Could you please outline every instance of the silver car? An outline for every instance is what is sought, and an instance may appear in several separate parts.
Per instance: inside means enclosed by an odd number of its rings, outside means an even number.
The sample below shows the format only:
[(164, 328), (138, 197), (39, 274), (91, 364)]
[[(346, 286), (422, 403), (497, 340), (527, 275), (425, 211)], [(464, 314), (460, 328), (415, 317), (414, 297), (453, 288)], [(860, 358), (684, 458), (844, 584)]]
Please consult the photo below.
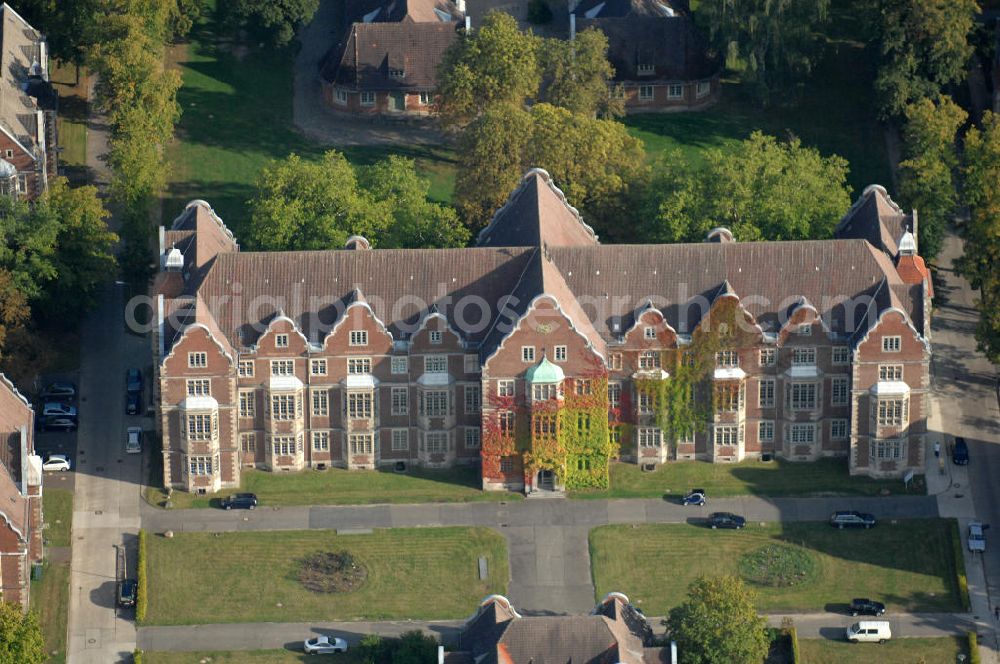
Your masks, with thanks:
[(319, 636), (304, 641), (304, 652), (307, 654), (320, 654), (343, 653), (347, 651), (348, 647), (346, 640), (340, 638), (327, 636)]

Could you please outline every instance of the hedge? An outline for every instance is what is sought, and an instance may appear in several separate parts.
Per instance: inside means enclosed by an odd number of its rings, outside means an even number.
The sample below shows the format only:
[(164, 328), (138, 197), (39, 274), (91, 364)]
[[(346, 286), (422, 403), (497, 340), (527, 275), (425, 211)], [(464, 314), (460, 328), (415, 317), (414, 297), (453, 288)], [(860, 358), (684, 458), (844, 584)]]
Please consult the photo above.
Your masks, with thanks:
[(132, 652), (132, 660), (133, 664), (142, 664), (143, 660), (143, 655), (142, 651), (137, 648)]
[(148, 604), (147, 575), (147, 533), (144, 529), (140, 529), (138, 537), (138, 572), (137, 589), (136, 612), (136, 622), (140, 624), (144, 622), (146, 616)]
[(951, 519), (952, 531), (953, 555), (955, 559), (955, 568), (958, 588), (959, 598), (966, 612), (971, 611), (971, 604), (969, 595), (968, 584), (965, 568), (961, 537), (957, 519)]
[(967, 633), (968, 638), (969, 658), (969, 664), (981, 664), (981, 658), (978, 646), (977, 632), (971, 631)]
[(792, 626), (785, 629), (791, 642), (792, 658), (793, 664), (804, 664), (804, 660), (801, 656), (799, 650), (799, 641), (797, 635), (797, 628)]

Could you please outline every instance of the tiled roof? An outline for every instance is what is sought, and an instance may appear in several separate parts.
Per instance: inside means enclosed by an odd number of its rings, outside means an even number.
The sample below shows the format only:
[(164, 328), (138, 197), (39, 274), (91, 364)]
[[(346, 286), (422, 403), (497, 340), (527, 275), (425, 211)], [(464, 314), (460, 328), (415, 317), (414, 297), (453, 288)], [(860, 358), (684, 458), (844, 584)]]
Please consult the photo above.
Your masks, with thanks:
[[(238, 244), (234, 236), (210, 206), (204, 201), (196, 200), (187, 204), (184, 211), (174, 221), (170, 229), (164, 233), (165, 246), (162, 250), (167, 251), (174, 245), (184, 254), (184, 270), (190, 281), (196, 284), (203, 278), (209, 266), (217, 254), (238, 251)], [(194, 237), (194, 242), (184, 240)]]
[(581, 0), (572, 12), (579, 17), (602, 18), (630, 16), (628, 15), (639, 16), (656, 17), (687, 14), (688, 10), (687, 0)]
[[(615, 78), (619, 80), (678, 81), (690, 81), (710, 78), (719, 72), (721, 64), (708, 56), (707, 46), (688, 16), (680, 16), (671, 18), (634, 15), (620, 17), (584, 19), (577, 19), (577, 31), (593, 27), (602, 30), (608, 38), (608, 58), (615, 70)], [(655, 73), (651, 76), (639, 76), (637, 68), (639, 64), (655, 66)]]
[[(322, 75), (325, 80), (345, 88), (367, 91), (388, 91), (397, 90), (432, 91), (436, 85), (437, 69), (447, 49), (457, 37), (457, 23), (432, 23), (392, 22), (388, 23), (354, 23), (342, 41), (327, 56)], [(402, 77), (390, 77), (390, 70), (402, 71)]]
[(39, 125), (38, 108), (33, 98), (24, 93), (22, 86), (27, 82), (33, 64), (41, 64), (39, 45), (41, 35), (5, 3), (0, 8), (0, 19), (2, 26), (0, 33), (0, 126), (32, 154), (37, 147), (43, 130)]
[(859, 238), (867, 240), (874, 246), (894, 257), (898, 252), (898, 242), (907, 230), (913, 230), (913, 217), (905, 213), (889, 196), (885, 189), (878, 185), (869, 185), (854, 203), (839, 223), (834, 237), (843, 238)]
[(449, 22), (462, 19), (462, 14), (451, 0), (348, 0), (346, 4), (346, 15), (350, 23), (372, 22)]
[(14, 479), (7, 468), (0, 468), (0, 512), (2, 519), (8, 522), (19, 534), (23, 540), (27, 541), (28, 529), (28, 501), (19, 491)]

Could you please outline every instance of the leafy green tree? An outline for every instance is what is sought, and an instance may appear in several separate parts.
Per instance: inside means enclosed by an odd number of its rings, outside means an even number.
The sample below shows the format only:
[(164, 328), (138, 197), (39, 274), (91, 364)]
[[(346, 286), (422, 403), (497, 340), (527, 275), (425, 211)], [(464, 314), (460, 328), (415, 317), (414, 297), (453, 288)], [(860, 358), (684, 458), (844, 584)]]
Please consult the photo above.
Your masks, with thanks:
[(59, 0), (21, 0), (12, 3), (17, 11), (33, 26), (45, 33), (51, 53), (60, 60), (80, 65), (84, 63), (88, 49), (97, 37), (98, 18), (102, 0), (74, 0), (70, 2)]
[(869, 22), (875, 26), (875, 39), (881, 55), (881, 62), (875, 84), (880, 113), (883, 118), (899, 117), (905, 113), (907, 105), (923, 97), (935, 97), (943, 87), (964, 79), (966, 66), (973, 49), (970, 38), (979, 8), (976, 0), (880, 0), (870, 4)]
[(35, 301), (43, 296), (48, 285), (57, 278), (56, 253), (60, 228), (58, 219), (52, 214), (37, 214), (26, 201), (0, 197), (0, 268), (8, 272), (16, 288), (30, 301)]
[(1000, 271), (997, 267), (1000, 263), (1000, 116), (987, 111), (982, 118), (982, 128), (971, 127), (965, 137), (964, 193), (971, 209), (971, 218), (965, 230), (965, 252), (957, 265), (973, 287), (981, 291), (978, 306), (980, 317), (976, 335), (980, 350), (995, 364), (1000, 364)]
[(8, 357), (5, 351), (9, 341), (22, 326), (26, 324), (30, 317), (30, 309), (26, 298), (22, 292), (18, 289), (10, 272), (4, 268), (0, 268), (0, 360), (6, 366)]
[(288, 45), (295, 36), (295, 31), (301, 26), (310, 22), (318, 7), (320, 0), (270, 0), (263, 2), (256, 0), (231, 0), (221, 5), (223, 22), (233, 30), (246, 30), (253, 36), (279, 47)]
[(699, 577), (689, 587), (685, 602), (671, 610), (666, 622), (669, 637), (677, 642), (681, 664), (760, 664), (768, 654), (769, 642), (766, 632), (766, 621), (758, 615), (754, 606), (756, 594), (737, 577), (731, 576)]
[(432, 636), (423, 634), (419, 629), (402, 633), (399, 638), (384, 638), (373, 634), (364, 636), (358, 646), (361, 662), (365, 664), (423, 664), (436, 660), (438, 641)]
[(829, 0), (702, 0), (695, 16), (707, 24), (710, 40), (720, 53), (724, 54), (730, 67), (741, 70), (742, 79), (750, 85), (759, 99), (766, 103), (775, 90), (811, 73), (818, 54), (818, 28), (827, 21)]
[(727, 226), (738, 241), (822, 239), (830, 237), (843, 213), (850, 205), (850, 188), (847, 184), (848, 166), (847, 161), (835, 154), (824, 158), (816, 149), (803, 147), (797, 138), (784, 142), (756, 131), (733, 151), (714, 149), (706, 152), (704, 166), (693, 166), (683, 159), (667, 154), (654, 169), (654, 181), (651, 186), (647, 214), (657, 219), (647, 235), (652, 242), (702, 241), (709, 230), (718, 226)]
[(32, 611), (23, 614), (20, 606), (7, 602), (0, 602), (0, 664), (41, 664), (47, 659), (41, 630), (36, 614)]
[(900, 191), (902, 203), (918, 211), (918, 244), (921, 255), (931, 260), (939, 253), (949, 220), (958, 203), (954, 174), (958, 164), (956, 134), (967, 118), (967, 113), (946, 96), (942, 96), (937, 103), (926, 97), (906, 107), (905, 113), (907, 121), (904, 131), (905, 160), (900, 163)]
[(624, 100), (612, 97), (609, 92), (614, 74), (614, 68), (607, 59), (608, 45), (607, 37), (602, 31), (591, 28), (578, 33), (575, 40), (547, 39), (542, 43), (543, 87), (545, 101), (578, 114), (606, 117), (616, 117), (624, 114)]
[(503, 102), (519, 106), (536, 96), (541, 80), (541, 69), (538, 59), (539, 39), (519, 30), (516, 20), (508, 14), (500, 11), (492, 11), (485, 16), (481, 26), (462, 36), (446, 51), (438, 71), (439, 116), (446, 125), (460, 125), (468, 122), (493, 105)]

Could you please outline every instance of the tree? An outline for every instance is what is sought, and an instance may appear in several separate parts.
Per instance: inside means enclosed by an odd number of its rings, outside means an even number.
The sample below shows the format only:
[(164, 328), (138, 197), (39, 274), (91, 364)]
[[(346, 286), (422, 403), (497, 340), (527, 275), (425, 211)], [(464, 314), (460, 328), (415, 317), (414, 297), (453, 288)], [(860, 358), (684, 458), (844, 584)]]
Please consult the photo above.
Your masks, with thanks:
[(21, 0), (15, 4), (18, 11), (28, 22), (46, 35), (47, 42), (52, 54), (61, 60), (80, 65), (84, 63), (87, 51), (97, 37), (97, 18), (102, 0), (75, 0), (71, 2), (56, 0)]
[(605, 117), (617, 117), (624, 114), (624, 101), (609, 94), (615, 70), (607, 59), (608, 45), (607, 37), (602, 31), (592, 28), (580, 32), (573, 41), (551, 38), (542, 43), (541, 58), (544, 69), (543, 78), (544, 100), (578, 114)]
[(412, 630), (403, 633), (397, 638), (385, 638), (372, 634), (363, 637), (358, 647), (360, 660), (365, 664), (422, 664), (432, 661), (436, 658), (438, 643), (434, 637), (423, 633), (419, 630)]
[(870, 23), (875, 26), (875, 40), (880, 50), (881, 60), (875, 84), (881, 118), (902, 117), (907, 106), (923, 97), (934, 97), (943, 87), (964, 79), (967, 62), (974, 49), (969, 40), (979, 8), (976, 0), (880, 0), (871, 4)]
[(7, 602), (0, 602), (0, 664), (41, 664), (46, 660), (46, 656), (43, 638), (36, 614), (32, 610), (24, 614), (20, 606)]
[(758, 664), (766, 658), (769, 648), (769, 642), (765, 631), (767, 622), (758, 615), (754, 606), (756, 595), (737, 576), (699, 577), (689, 586), (686, 602), (671, 610), (666, 622), (669, 637), (677, 642), (682, 664)]
[(797, 137), (784, 142), (755, 131), (733, 151), (710, 150), (705, 153), (705, 166), (693, 166), (684, 160), (670, 155), (665, 156), (654, 169), (654, 181), (651, 185), (646, 215), (656, 218), (648, 234), (650, 241), (661, 242), (702, 241), (708, 231), (717, 226), (727, 226), (738, 241), (821, 239), (830, 237), (843, 213), (850, 205), (850, 188), (847, 184), (848, 163), (836, 154), (825, 158), (816, 149), (803, 147)]
[(27, 300), (23, 294), (17, 287), (10, 272), (0, 267), (0, 360), (6, 361), (5, 350), (9, 341), (28, 320), (30, 316), (30, 311)]
[(231, 0), (222, 5), (223, 23), (233, 30), (247, 30), (250, 34), (275, 46), (282, 47), (288, 45), (295, 36), (295, 32), (300, 26), (310, 22), (319, 5), (319, 0), (270, 0), (264, 3), (257, 0)]
[(724, 54), (730, 67), (740, 69), (743, 80), (750, 85), (759, 99), (766, 103), (774, 90), (810, 73), (816, 61), (818, 28), (827, 20), (829, 0), (702, 0), (696, 13), (707, 25), (711, 42), (720, 53)]
[(8, 273), (14, 286), (29, 301), (35, 301), (43, 296), (47, 287), (58, 275), (56, 261), (57, 242), (60, 229), (58, 219), (52, 214), (37, 214), (26, 201), (0, 197), (0, 268)]
[(905, 160), (900, 163), (900, 191), (902, 203), (918, 211), (918, 246), (923, 257), (933, 259), (940, 250), (949, 218), (959, 203), (953, 174), (958, 164), (956, 134), (967, 118), (967, 113), (946, 96), (942, 96), (937, 103), (926, 97), (906, 107), (905, 114), (907, 121), (904, 131)]
[(438, 110), (441, 120), (447, 125), (459, 125), (467, 123), (484, 111), (501, 102), (521, 106), (536, 95), (541, 81), (541, 71), (537, 55), (539, 40), (531, 34), (520, 31), (514, 18), (505, 12), (492, 11), (485, 16), (481, 26), (468, 34), (462, 34), (446, 52), (438, 69)]

